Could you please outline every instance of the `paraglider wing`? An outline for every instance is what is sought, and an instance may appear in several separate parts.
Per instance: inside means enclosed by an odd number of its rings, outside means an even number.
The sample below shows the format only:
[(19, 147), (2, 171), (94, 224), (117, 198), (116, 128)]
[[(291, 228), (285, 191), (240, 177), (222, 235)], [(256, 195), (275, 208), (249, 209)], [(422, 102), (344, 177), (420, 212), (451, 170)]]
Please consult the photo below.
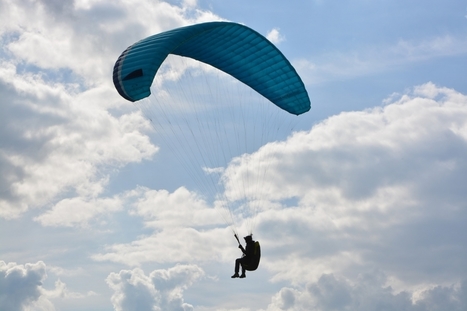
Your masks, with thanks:
[(279, 107), (293, 114), (299, 115), (310, 110), (310, 101), (306, 90), (302, 81), (291, 64), (285, 57), (271, 42), (255, 31), (245, 26), (229, 22), (209, 22), (175, 29), (148, 37), (127, 48), (118, 59), (114, 66), (113, 79), (116, 88), (122, 97), (130, 101), (137, 101), (150, 95), (150, 87), (159, 68), (168, 55), (172, 54), (192, 58), (217, 68), (227, 73), (249, 86)]

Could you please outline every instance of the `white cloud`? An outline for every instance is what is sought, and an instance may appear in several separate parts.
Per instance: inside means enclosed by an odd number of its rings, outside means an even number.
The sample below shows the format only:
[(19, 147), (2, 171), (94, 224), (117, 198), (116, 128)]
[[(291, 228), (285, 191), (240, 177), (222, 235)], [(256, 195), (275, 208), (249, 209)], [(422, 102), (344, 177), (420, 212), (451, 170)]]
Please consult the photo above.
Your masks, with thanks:
[(85, 273), (85, 270), (82, 268), (81, 267), (72, 269), (67, 269), (62, 267), (56, 266), (52, 266), (48, 265), (47, 269), (48, 273), (52, 273), (56, 275), (56, 276), (60, 276), (71, 277), (81, 275)]
[(101, 215), (118, 211), (122, 209), (121, 201), (117, 198), (107, 198), (86, 200), (79, 197), (71, 198), (64, 199), (57, 203), (54, 207), (43, 214), (35, 218), (35, 220), (40, 222), (43, 226), (64, 226), (71, 227), (76, 225), (83, 226), (87, 226), (90, 220), (94, 219)]
[[(97, 295), (94, 292), (90, 291), (85, 294), (77, 292), (71, 291), (64, 282), (58, 279), (54, 282), (54, 286), (51, 290), (43, 286), (48, 276), (47, 272), (50, 270), (44, 262), (30, 263), (23, 265), (12, 262), (7, 263), (0, 260), (0, 309), (11, 311), (27, 311), (31, 310), (46, 311), (55, 311), (56, 309), (54, 302), (61, 300), (69, 300), (84, 299), (88, 297)], [(63, 271), (63, 268), (55, 267), (53, 270), (57, 271), (57, 269)]]
[[(417, 87), (411, 92), (383, 106), (358, 112), (348, 112), (332, 117), (313, 127), (310, 131), (295, 133), (285, 142), (270, 143), (251, 155), (244, 155), (227, 167), (225, 174), (229, 199), (240, 198), (243, 194), (235, 184), (242, 184), (242, 174), (253, 180), (258, 167), (265, 164), (268, 168), (259, 187), (251, 183), (250, 188), (256, 190), (250, 196), (263, 198), (262, 207), (254, 220), (256, 226), (255, 235), (269, 254), (262, 259), (261, 268), (271, 272), (271, 281), (285, 281), (297, 285), (318, 279), (324, 273), (334, 273), (348, 277), (352, 274), (365, 272), (376, 267), (383, 270), (400, 290), (412, 289), (422, 284), (437, 284), (441, 282), (458, 282), (467, 254), (462, 246), (463, 222), (465, 218), (465, 192), (462, 186), (466, 183), (466, 143), (467, 97), (453, 90), (428, 83)], [(229, 247), (232, 237), (228, 229), (219, 228), (214, 210), (193, 193), (181, 188), (174, 192), (141, 188), (133, 193), (133, 213), (142, 217), (146, 225), (155, 230), (151, 235), (141, 237), (130, 243), (110, 245), (105, 252), (92, 256), (97, 261), (107, 260), (135, 266), (150, 262), (168, 263), (175, 262), (229, 262), (238, 255)], [(240, 233), (248, 221), (239, 213)], [(445, 266), (441, 271), (432, 267)]]
[(192, 227), (213, 225), (221, 223), (219, 215), (220, 211), (210, 207), (194, 193), (189, 192), (187, 189), (182, 187), (171, 193), (165, 190), (160, 191), (140, 188), (141, 195), (135, 203), (134, 213), (144, 218), (147, 226), (150, 226), (159, 230), (167, 228), (173, 228), (177, 227), (181, 228), (187, 226)]
[[(467, 105), (466, 96), (450, 89), (425, 84), (398, 98), (388, 99), (383, 107), (337, 115), (316, 125), (311, 131), (296, 133), (284, 144), (280, 142), (269, 144), (256, 153), (240, 158), (224, 170), (229, 198), (241, 198), (239, 184), (250, 168), (261, 162), (268, 167), (263, 184), (249, 194), (261, 203), (256, 222), (255, 235), (263, 245), (264, 254), (258, 274), (265, 285), (265, 279), (289, 283), (274, 298), (268, 309), (322, 310), (367, 308), (373, 310), (383, 304), (390, 310), (462, 310), (466, 309), (465, 263), (466, 177)], [(123, 48), (147, 35), (191, 23), (219, 19), (214, 13), (196, 9), (196, 1), (186, 0), (179, 6), (159, 1), (25, 1), (1, 0), (0, 5), (0, 91), (2, 103), (0, 118), (0, 216), (7, 219), (17, 217), (34, 207), (45, 209), (35, 219), (44, 226), (87, 226), (129, 205), (130, 215), (141, 217), (146, 229), (155, 230), (128, 243), (112, 240), (92, 258), (137, 266), (152, 263), (196, 262), (210, 268), (212, 262), (232, 263), (239, 253), (232, 245), (231, 232), (219, 223), (218, 211), (197, 194), (184, 188), (171, 192), (159, 189), (140, 188), (118, 195), (105, 196), (112, 170), (151, 158), (158, 150), (148, 139), (149, 124), (114, 92), (110, 77), (113, 63)], [(465, 38), (446, 36), (414, 43), (401, 40), (392, 45), (345, 53), (331, 53), (297, 64), (298, 70), (313, 74), (306, 81), (317, 82), (369, 74), (408, 64), (466, 52)], [(193, 308), (183, 300), (183, 291), (200, 279), (204, 273), (198, 266), (178, 266), (167, 270), (157, 270), (148, 276), (138, 269), (108, 275), (107, 282), (114, 291), (112, 302), (116, 309), (128, 310), (134, 301), (149, 308)], [(79, 299), (94, 295), (73, 292), (59, 279), (52, 290), (44, 289), (45, 267), (43, 263), (21, 265), (0, 262), (0, 310), (55, 310), (52, 300), (65, 298)], [(64, 269), (55, 267), (49, 271), (64, 277), (75, 276), (81, 268)], [(177, 79), (183, 71), (175, 64), (164, 78)], [(277, 28), (267, 35), (275, 44), (284, 39)], [(243, 210), (237, 213), (243, 231), (245, 226)], [(385, 271), (383, 277), (370, 271), (375, 268)]]
[(96, 254), (91, 257), (98, 261), (109, 261), (121, 263), (131, 266), (139, 266), (145, 263), (172, 263), (179, 262), (183, 263), (196, 262), (229, 261), (238, 256), (234, 249), (228, 249), (233, 244), (228, 242), (233, 242), (232, 232), (227, 229), (198, 230), (191, 228), (176, 228), (172, 229), (165, 229), (159, 232), (156, 232), (148, 236), (144, 236), (133, 242), (124, 244), (116, 244), (106, 247), (106, 253)]
[(12, 311), (18, 310), (31, 310), (54, 311), (55, 307), (51, 300), (56, 299), (72, 298), (73, 299), (87, 297), (85, 295), (68, 290), (66, 284), (58, 280), (55, 283), (55, 288), (50, 290), (43, 287), (43, 281), (47, 278), (46, 265), (41, 261), (34, 264), (30, 263), (23, 265), (19, 265), (13, 262), (7, 263), (0, 261), (0, 309)]
[(278, 28), (273, 28), (272, 30), (267, 33), (266, 38), (273, 43), (277, 45), (285, 40), (285, 37), (281, 34), (280, 33)]
[(166, 30), (198, 22), (217, 20), (221, 19), (209, 11), (200, 10), (196, 8), (196, 0), (185, 1), (181, 6), (173, 5), (163, 1), (144, 1), (146, 0), (108, 2), (104, 1), (85, 1), (69, 2), (41, 1), (21, 2), (4, 0), (3, 5), (9, 9), (0, 11), (0, 36), (11, 36), (15, 39), (8, 40), (5, 48), (17, 62), (24, 62), (45, 69), (53, 69), (66, 68), (83, 77), (86, 85), (91, 86), (97, 82), (106, 84), (110, 83), (111, 70), (114, 62), (120, 53), (129, 45), (147, 36)]
[[(132, 206), (129, 212), (134, 216), (142, 217), (144, 225), (154, 231), (149, 235), (145, 235), (130, 243), (116, 244), (106, 247), (106, 252), (93, 255), (93, 259), (100, 261), (111, 261), (125, 264), (131, 266), (139, 266), (145, 263), (156, 262), (160, 263), (191, 262), (230, 261), (238, 255), (235, 249), (230, 247), (233, 241), (233, 228), (231, 228), (230, 211), (219, 206), (211, 207), (194, 192), (190, 192), (184, 187), (178, 189), (171, 193), (165, 190), (152, 190), (144, 187), (140, 187), (132, 191), (128, 191), (123, 197), (128, 206)], [(236, 227), (241, 232), (246, 232), (243, 227)]]
[(149, 137), (142, 133), (149, 130), (147, 121), (138, 113), (125, 114), (117, 117), (110, 115), (99, 103), (106, 103), (105, 97), (109, 98), (109, 90), (105, 88), (93, 89), (91, 98), (86, 92), (78, 93), (73, 89), (73, 85), (48, 83), (38, 76), (29, 74), (22, 76), (14, 72), (14, 67), (9, 63), (0, 70), (0, 87), (5, 100), (4, 112), (1, 117), (2, 121), (1, 129), (4, 137), (0, 154), (3, 173), (0, 178), (0, 183), (4, 194), (0, 200), (0, 216), (7, 218), (18, 217), (22, 213), (32, 207), (41, 207), (52, 202), (58, 196), (68, 191), (74, 192), (86, 201), (100, 195), (108, 181), (108, 167), (119, 167), (131, 162), (138, 162), (151, 157), (158, 149), (149, 142)]
[(42, 293), (42, 282), (46, 277), (46, 271), (44, 262), (39, 262), (35, 264), (18, 265), (15, 263), (5, 263), (4, 261), (0, 261), (0, 309), (13, 311), (22, 310), (26, 307), (31, 305), (38, 301)]
[[(362, 199), (376, 195), (378, 190), (389, 191), (392, 187), (396, 192), (399, 186), (410, 186), (416, 180), (439, 169), (441, 173), (458, 175), (451, 165), (462, 165), (462, 145), (465, 141), (466, 96), (446, 88), (436, 88), (430, 83), (414, 89), (417, 95), (426, 92), (436, 94), (438, 98), (422, 97), (406, 95), (396, 102), (364, 111), (343, 113), (332, 117), (315, 126), (308, 132), (297, 132), (285, 142), (270, 143), (248, 157), (240, 158), (234, 162), (234, 166), (226, 169), (228, 191), (234, 191), (233, 183), (239, 183), (247, 167), (244, 163), (248, 160), (251, 168), (260, 165), (268, 165), (265, 189), (278, 200), (296, 196), (309, 200), (313, 200), (309, 195), (319, 191), (332, 191), (337, 190), (343, 199)], [(434, 162), (435, 166), (425, 167), (425, 161)], [(447, 150), (458, 151), (451, 154), (445, 154)], [(257, 161), (257, 165), (251, 165), (252, 161)], [(232, 192), (231, 197), (238, 197)]]
[[(113, 63), (124, 48), (145, 36), (171, 28), (196, 22), (220, 19), (208, 11), (197, 10), (195, 1), (188, 1), (182, 6), (172, 5), (165, 2), (142, 1), (134, 2), (121, 1), (110, 3), (103, 1), (53, 2), (47, 1), (20, 2), (4, 0), (0, 5), (9, 9), (0, 10), (0, 39), (3, 45), (0, 72), (0, 87), (4, 108), (1, 118), (2, 146), (0, 153), (1, 170), (0, 187), (3, 194), (0, 200), (0, 217), (9, 219), (18, 217), (31, 208), (36, 207), (52, 206), (52, 210), (40, 219), (56, 219), (48, 224), (59, 225), (58, 212), (71, 201), (57, 202), (64, 193), (75, 193), (74, 202), (101, 202), (109, 199), (97, 198), (109, 182), (109, 167), (119, 168), (127, 163), (150, 159), (157, 149), (143, 132), (149, 131), (148, 124), (139, 113), (129, 113), (129, 105), (114, 91), (110, 77)], [(88, 214), (83, 218), (63, 220), (67, 225), (84, 223), (94, 215)], [(105, 109), (113, 109), (113, 116)]]
[[(257, 152), (239, 159), (226, 169), (227, 190), (231, 199), (242, 196), (236, 190), (249, 169), (250, 181), (255, 173), (251, 168), (266, 165), (268, 169), (260, 187), (250, 186), (256, 192), (249, 195), (267, 198), (271, 201), (256, 218), (256, 234), (270, 253), (261, 263), (274, 274), (273, 280), (286, 280), (297, 284), (316, 279), (323, 273), (353, 273), (377, 266), (399, 280), (407, 287), (426, 282), (435, 284), (443, 280), (454, 283), (459, 281), (459, 271), (463, 271), (463, 261), (467, 255), (461, 236), (466, 232), (461, 225), (466, 218), (466, 193), (463, 185), (467, 184), (466, 158), (467, 152), (467, 96), (450, 89), (437, 87), (428, 83), (384, 106), (357, 112), (349, 112), (334, 116), (316, 125), (308, 132), (295, 133), (287, 141), (268, 144)], [(442, 266), (441, 270), (433, 269)]]
[(186, 7), (195, 7), (197, 4), (197, 0), (183, 0), (183, 6)]
[(184, 302), (183, 295), (183, 291), (204, 276), (204, 271), (195, 265), (178, 265), (166, 270), (154, 270), (147, 277), (141, 269), (127, 270), (123, 270), (118, 273), (111, 273), (106, 280), (108, 285), (114, 290), (112, 300), (115, 310), (119, 311), (140, 310), (193, 310), (193, 306)]
[(461, 36), (456, 36), (447, 35), (415, 42), (402, 39), (392, 45), (363, 47), (359, 50), (354, 50), (342, 52), (334, 52), (326, 51), (326, 53), (321, 55), (314, 55), (308, 59), (302, 59), (294, 60), (293, 64), (306, 84), (311, 84), (357, 77), (393, 70), (396, 68), (401, 68), (409, 64), (421, 62), (443, 57), (467, 54), (467, 49), (466, 38)]
[(385, 285), (385, 276), (379, 273), (359, 275), (356, 281), (338, 278), (332, 274), (323, 274), (317, 282), (307, 284), (303, 289), (283, 288), (273, 297), (267, 311), (284, 310), (310, 310), (314, 311), (349, 310), (360, 310), (364, 311), (379, 310), (398, 311), (402, 310), (413, 311), (446, 310), (461, 311), (467, 307), (467, 283), (463, 282), (460, 286), (438, 286), (425, 289), (418, 300), (414, 301), (412, 292), (396, 292), (389, 286)]

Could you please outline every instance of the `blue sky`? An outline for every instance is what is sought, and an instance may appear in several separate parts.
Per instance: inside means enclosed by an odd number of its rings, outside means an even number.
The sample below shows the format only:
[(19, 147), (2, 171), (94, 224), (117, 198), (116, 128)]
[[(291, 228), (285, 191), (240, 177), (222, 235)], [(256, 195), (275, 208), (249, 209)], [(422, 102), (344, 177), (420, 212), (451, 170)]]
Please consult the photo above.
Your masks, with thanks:
[[(465, 310), (467, 306), (466, 243), (467, 185), (467, 3), (463, 1), (284, 1), (124, 1), (88, 0), (64, 1), (0, 0), (0, 297), (0, 310), (269, 310), (382, 310)], [(302, 78), (313, 103), (311, 111), (299, 117), (278, 114), (258, 96), (205, 66), (175, 58), (169, 58), (148, 100), (136, 105), (123, 100), (114, 89), (111, 77), (113, 64), (124, 49), (144, 37), (173, 28), (213, 20), (227, 20), (245, 24), (267, 37), (286, 55)], [(225, 131), (222, 142), (248, 136), (249, 147), (227, 143), (226, 157), (210, 152), (203, 142), (178, 141), (179, 133), (165, 132), (166, 123), (183, 121), (191, 102), (203, 103), (198, 119), (205, 122), (215, 113), (222, 125), (246, 124), (245, 132)], [(233, 203), (235, 228), (243, 237), (251, 229), (264, 248), (260, 268), (242, 280), (230, 280), (235, 259), (240, 255), (222, 206), (224, 202), (248, 195), (256, 213), (240, 203)], [(237, 119), (237, 105), (266, 104), (268, 139), (250, 134), (263, 121), (256, 117)], [(226, 117), (209, 108), (214, 97), (227, 107), (234, 107)], [(168, 119), (157, 119), (168, 102), (174, 103)], [(214, 154), (214, 162), (199, 163)], [(156, 110), (148, 114), (143, 105)], [(200, 151), (192, 153), (191, 144)]]

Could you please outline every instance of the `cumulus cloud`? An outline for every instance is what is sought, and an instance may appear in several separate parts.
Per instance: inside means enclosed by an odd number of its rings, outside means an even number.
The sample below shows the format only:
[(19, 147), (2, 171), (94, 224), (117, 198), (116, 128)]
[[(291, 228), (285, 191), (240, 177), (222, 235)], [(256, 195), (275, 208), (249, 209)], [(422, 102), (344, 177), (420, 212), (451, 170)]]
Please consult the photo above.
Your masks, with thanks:
[(204, 276), (204, 271), (196, 265), (177, 265), (166, 270), (156, 270), (152, 272), (147, 276), (141, 269), (127, 270), (123, 270), (118, 273), (111, 273), (106, 280), (110, 288), (115, 291), (111, 299), (114, 307), (118, 311), (141, 310), (193, 310), (193, 306), (184, 302), (183, 295), (183, 291)]
[(0, 260), (0, 310), (16, 311), (31, 310), (51, 311), (56, 310), (52, 301), (54, 299), (65, 299), (70, 298), (75, 299), (83, 298), (94, 293), (83, 294), (71, 291), (67, 288), (66, 284), (59, 280), (55, 281), (55, 288), (51, 289), (47, 289), (43, 287), (43, 283), (47, 277), (47, 268), (44, 262), (40, 261), (36, 263), (30, 263), (23, 265), (12, 262), (7, 263)]
[(219, 215), (220, 211), (208, 206), (206, 202), (199, 197), (196, 193), (188, 191), (186, 188), (182, 187), (171, 193), (165, 190), (153, 190), (145, 188), (140, 188), (131, 194), (136, 196), (137, 200), (134, 204), (134, 209), (132, 213), (143, 217), (146, 225), (157, 229), (192, 227), (213, 225), (221, 223)]
[[(0, 151), (0, 188), (2, 195), (0, 202), (0, 217), (9, 219), (18, 217), (33, 207), (53, 207), (47, 213), (37, 218), (44, 225), (60, 225), (60, 218), (64, 216), (63, 210), (68, 206), (85, 207), (96, 203), (99, 207), (93, 215), (90, 208), (85, 208), (88, 212), (75, 219), (63, 219), (62, 225), (82, 225), (95, 216), (118, 209), (114, 203), (112, 208), (108, 204), (111, 199), (99, 197), (107, 185), (111, 169), (121, 167), (128, 163), (150, 159), (158, 149), (147, 138), (148, 122), (138, 113), (131, 113), (132, 108), (115, 93), (110, 77), (114, 59), (130, 44), (148, 35), (172, 28), (200, 21), (220, 19), (208, 11), (197, 10), (195, 1), (187, 1), (181, 6), (160, 2), (139, 1), (131, 4), (124, 1), (108, 3), (100, 1), (26, 1), (22, 2), (3, 0), (0, 5), (6, 9), (0, 10), (0, 39), (2, 43), (0, 74), (0, 91), (2, 95), (3, 111), (0, 125), (2, 144)], [(71, 194), (74, 198), (60, 201), (64, 193)]]
[(154, 230), (151, 235), (142, 237), (130, 243), (109, 245), (105, 253), (95, 254), (93, 258), (100, 261), (106, 260), (123, 263), (132, 266), (138, 266), (147, 262), (158, 262), (163, 263), (222, 260), (227, 257), (223, 251), (226, 245), (226, 240), (231, 240), (232, 233), (222, 220), (222, 216), (225, 211), (220, 208), (214, 208), (209, 206), (193, 192), (189, 192), (186, 188), (180, 188), (171, 193), (165, 190), (155, 190), (141, 187), (135, 190), (126, 193), (126, 202), (133, 207), (130, 213), (143, 218), (145, 226)]
[(238, 256), (238, 252), (233, 252), (235, 249), (230, 250), (232, 238), (232, 231), (227, 229), (221, 229), (199, 230), (191, 228), (173, 228), (154, 233), (148, 236), (144, 236), (130, 243), (120, 244), (114, 244), (106, 247), (106, 252), (93, 255), (92, 258), (98, 261), (111, 261), (125, 264), (131, 266), (139, 266), (145, 263), (171, 263), (180, 262), (184, 263), (193, 262), (199, 262), (224, 261), (229, 260)]
[[(421, 284), (437, 284), (441, 282), (459, 282), (459, 271), (464, 271), (467, 255), (462, 239), (466, 217), (465, 192), (462, 185), (466, 183), (466, 143), (467, 97), (455, 91), (429, 83), (417, 87), (411, 92), (389, 100), (382, 106), (363, 111), (343, 113), (319, 123), (309, 131), (295, 133), (284, 142), (269, 143), (255, 153), (237, 158), (224, 172), (228, 199), (234, 200), (243, 197), (242, 180), (247, 176), (252, 180), (261, 180), (261, 186), (250, 185), (255, 192), (250, 194), (251, 198), (263, 197), (262, 208), (255, 218), (256, 229), (255, 233), (266, 251), (261, 267), (272, 273), (271, 281), (286, 281), (296, 285), (319, 279), (323, 273), (335, 273), (346, 277), (375, 268), (383, 270), (397, 290), (413, 289)], [(138, 266), (146, 262), (227, 261), (237, 255), (227, 249), (231, 233), (216, 222), (215, 210), (209, 207), (195, 194), (181, 188), (172, 193), (162, 190), (139, 189), (135, 192), (132, 213), (141, 217), (154, 232), (130, 243), (110, 245), (105, 252), (92, 256), (96, 260), (107, 260)], [(260, 165), (268, 166), (261, 179), (254, 177)], [(213, 248), (218, 255), (213, 257)]]
[(278, 44), (285, 40), (285, 37), (281, 34), (280, 33), (278, 28), (273, 28), (272, 30), (267, 33), (266, 38), (270, 41), (275, 44)]
[(99, 216), (115, 212), (121, 210), (122, 206), (121, 202), (116, 198), (111, 199), (109, 198), (84, 200), (83, 198), (76, 198), (64, 199), (54, 205), (52, 209), (51, 209), (34, 219), (45, 226), (63, 226), (70, 227), (78, 225), (79, 226), (87, 226), (90, 220), (95, 219)]
[(252, 187), (255, 191), (250, 197), (261, 195), (271, 201), (257, 217), (257, 235), (261, 236), (263, 245), (271, 252), (261, 264), (274, 272), (273, 280), (286, 280), (299, 283), (318, 279), (322, 273), (353, 273), (377, 266), (408, 287), (425, 282), (434, 283), (448, 280), (453, 283), (459, 281), (459, 271), (465, 271), (466, 250), (461, 237), (466, 235), (462, 224), (467, 218), (466, 193), (463, 185), (467, 184), (466, 158), (467, 150), (467, 95), (428, 83), (380, 107), (357, 112), (349, 112), (334, 116), (314, 126), (310, 131), (295, 133), (287, 141), (268, 144), (255, 153), (237, 159), (225, 172), (227, 190), (229, 198), (238, 198), (243, 194), (236, 191), (235, 184), (240, 183), (243, 177), (254, 173), (248, 169), (260, 165), (267, 165), (268, 169), (260, 187)]
[[(403, 192), (399, 187), (416, 187), (412, 190), (422, 191), (421, 187), (430, 187), (427, 183), (434, 182), (441, 186), (440, 178), (462, 179), (461, 171), (464, 167), (463, 155), (465, 151), (466, 132), (466, 96), (450, 89), (436, 87), (430, 83), (416, 88), (411, 95), (404, 95), (396, 102), (364, 111), (343, 113), (332, 117), (316, 125), (308, 132), (297, 132), (285, 142), (278, 142), (269, 144), (247, 158), (239, 158), (226, 171), (227, 188), (231, 197), (235, 198), (239, 196), (235, 191), (233, 185), (246, 174), (247, 167), (243, 162), (252, 161), (267, 161), (269, 165), (266, 190), (276, 200), (297, 197), (312, 202), (317, 191), (337, 191), (342, 199), (359, 200), (378, 195), (380, 190)], [(459, 188), (453, 188), (456, 194), (453, 198), (451, 193), (436, 192), (440, 198), (457, 200), (463, 196)], [(438, 174), (438, 178), (434, 178), (424, 182), (425, 178)], [(435, 166), (425, 166), (427, 162)], [(386, 207), (379, 205), (382, 210)]]
[[(295, 133), (288, 141), (269, 144), (248, 158), (238, 158), (226, 172), (228, 190), (234, 199), (238, 196), (230, 185), (236, 183), (246, 174), (244, 162), (264, 160), (272, 167), (269, 171), (267, 180), (277, 200), (296, 196), (304, 197), (318, 188), (329, 189), (331, 185), (345, 197), (354, 199), (368, 197), (384, 186), (397, 186), (400, 181), (411, 182), (422, 171), (416, 171), (417, 163), (407, 164), (421, 159), (434, 160), (442, 156), (453, 157), (452, 161), (463, 161), (460, 157), (462, 153), (465, 133), (464, 117), (465, 96), (452, 90), (443, 89), (441, 94), (443, 98), (438, 102), (433, 98), (404, 96), (397, 102), (365, 111), (345, 113), (332, 117), (317, 125), (309, 132)], [(441, 158), (439, 165), (446, 164), (446, 172), (450, 172), (449, 167), (449, 158)], [(452, 156), (445, 153), (452, 148), (456, 151)], [(410, 171), (402, 164), (414, 168)], [(423, 88), (433, 88), (430, 83)], [(439, 148), (434, 148), (429, 143), (436, 144)], [(379, 163), (389, 164), (383, 166)]]
[(112, 2), (96, 1), (28, 1), (22, 2), (3, 0), (1, 4), (10, 9), (0, 11), (0, 36), (8, 38), (5, 48), (16, 61), (23, 61), (29, 64), (37, 66), (43, 69), (53, 69), (66, 68), (85, 78), (86, 85), (92, 85), (98, 81), (102, 83), (108, 83), (114, 61), (127, 46), (149, 35), (170, 29), (197, 22), (220, 19), (211, 12), (197, 9), (193, 0), (184, 2), (182, 6), (172, 5), (163, 1), (150, 1), (138, 0), (133, 2), (121, 1)]
[(143, 132), (148, 131), (148, 124), (139, 113), (125, 114), (121, 116), (113, 116), (100, 106), (99, 102), (105, 102), (104, 97), (109, 95), (107, 89), (93, 90), (91, 97), (87, 92), (79, 93), (67, 84), (52, 84), (35, 75), (22, 75), (15, 73), (15, 69), (11, 64), (0, 69), (0, 87), (5, 100), (4, 112), (1, 117), (2, 145), (0, 152), (1, 170), (0, 183), (3, 195), (0, 201), (0, 216), (7, 218), (17, 217), (23, 212), (32, 207), (43, 207), (68, 190), (84, 198), (95, 198), (101, 193), (108, 181), (108, 173), (101, 174), (99, 169), (122, 166), (127, 163), (140, 161), (150, 158), (158, 149), (149, 142), (149, 138)]
[(377, 310), (400, 311), (400, 310), (415, 311), (450, 310), (457, 311), (464, 310), (467, 306), (467, 282), (449, 286), (436, 286), (423, 290), (415, 301), (413, 293), (408, 291), (396, 292), (389, 286), (385, 285), (385, 277), (379, 273), (359, 275), (356, 281), (352, 282), (346, 279), (338, 278), (332, 274), (323, 274), (316, 283), (308, 283), (303, 289), (283, 288), (274, 296), (267, 310), (308, 310), (312, 311), (353, 310), (360, 310), (364, 311)]
[[(316, 125), (309, 131), (295, 133), (284, 142), (275, 142), (237, 158), (227, 167), (205, 165), (205, 171), (224, 175), (227, 199), (237, 200), (244, 195), (241, 184), (258, 173), (250, 168), (264, 167), (261, 185), (246, 187), (248, 196), (254, 200), (261, 199), (255, 234), (263, 245), (264, 255), (260, 268), (268, 273), (272, 282), (283, 281), (290, 283), (272, 299), (269, 310), (355, 310), (373, 310), (385, 305), (388, 310), (464, 310), (466, 305), (467, 253), (465, 247), (467, 152), (466, 95), (428, 83), (406, 94), (392, 96), (381, 107), (334, 116)], [(150, 124), (114, 92), (110, 77), (114, 60), (128, 45), (148, 35), (190, 23), (220, 19), (211, 12), (198, 10), (195, 1), (187, 0), (180, 6), (158, 1), (24, 1), (2, 0), (0, 4), (0, 92), (2, 100), (0, 119), (0, 217), (8, 219), (18, 217), (32, 208), (42, 208), (35, 220), (45, 226), (86, 226), (95, 220), (128, 207), (131, 215), (140, 217), (147, 229), (154, 231), (127, 243), (111, 242), (91, 258), (100, 261), (107, 260), (135, 267), (150, 262), (160, 263), (230, 261), (238, 255), (228, 242), (232, 240), (231, 232), (218, 222), (217, 202), (212, 206), (195, 193), (183, 187), (174, 191), (140, 188), (110, 197), (105, 196), (112, 170), (151, 158), (159, 149), (149, 142)], [(446, 36), (416, 43), (401, 41), (392, 46), (345, 54), (329, 53), (314, 64), (307, 61), (295, 63), (300, 72), (313, 72), (310, 82), (362, 75), (409, 63), (466, 52), (465, 38)], [(154, 271), (148, 277), (141, 269), (125, 270), (109, 275), (106, 281), (114, 292), (112, 303), (117, 310), (146, 309), (193, 309), (183, 298), (183, 291), (204, 276), (200, 267), (189, 265)], [(53, 290), (41, 287), (46, 276), (44, 263), (20, 265), (0, 262), (0, 309), (13, 310), (31, 309), (54, 310), (51, 300), (63, 297), (82, 298), (87, 295), (71, 292), (63, 282), (57, 281)], [(187, 65), (174, 62), (163, 78), (167, 80), (180, 79)], [(277, 28), (266, 35), (274, 44), (285, 40)], [(62, 270), (56, 266), (53, 270), (58, 275), (77, 274), (79, 269)], [(239, 222), (249, 214), (240, 210)], [(367, 271), (379, 268), (384, 274)]]
[(35, 264), (18, 265), (15, 263), (6, 263), (0, 260), (0, 309), (4, 310), (19, 311), (32, 304), (38, 301), (38, 300), (42, 294), (42, 282), (46, 277), (46, 271), (44, 262), (39, 262)]

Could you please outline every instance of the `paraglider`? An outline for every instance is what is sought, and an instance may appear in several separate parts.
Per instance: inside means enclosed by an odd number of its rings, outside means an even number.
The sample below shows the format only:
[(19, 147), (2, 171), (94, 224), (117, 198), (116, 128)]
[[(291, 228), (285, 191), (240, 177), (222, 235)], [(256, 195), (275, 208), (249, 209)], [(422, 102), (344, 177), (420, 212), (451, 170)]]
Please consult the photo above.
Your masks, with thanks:
[[(243, 247), (240, 242), (237, 235), (234, 235), (238, 242), (239, 246), (238, 246), (241, 250), (244, 255), (240, 258), (236, 259), (235, 264), (235, 273), (230, 278), (245, 278), (246, 276), (245, 271), (254, 271), (258, 268), (261, 256), (261, 250), (259, 242), (252, 239), (252, 234), (244, 237), (246, 244), (246, 248)], [(241, 276), (238, 274), (241, 266), (242, 272)]]
[[(301, 79), (287, 58), (267, 39), (255, 31), (243, 25), (231, 22), (208, 22), (174, 29), (148, 37), (128, 47), (120, 56), (114, 65), (113, 74), (113, 81), (116, 89), (123, 98), (133, 102), (137, 102), (151, 95), (151, 87), (159, 70), (169, 55), (175, 55), (193, 59), (211, 66), (229, 75), (254, 90), (279, 108), (293, 115), (299, 115), (309, 111), (311, 104), (306, 89)], [(252, 241), (251, 230), (249, 236), (245, 237), (246, 247), (245, 249), (238, 240), (237, 233), (232, 229), (242, 251), (245, 256), (237, 260), (235, 277), (243, 277), (245, 270), (254, 271), (258, 267), (261, 254), (259, 242)], [(198, 137), (204, 135), (205, 129), (197, 136), (190, 127), (192, 138), (182, 145), (184, 155), (188, 149), (203, 151), (209, 156), (213, 149), (205, 148), (204, 144), (208, 137)], [(203, 163), (203, 171), (210, 173), (223, 171), (215, 165), (208, 166)], [(213, 142), (214, 148), (225, 143), (228, 139), (218, 139)], [(197, 148), (189, 148), (184, 146), (191, 144), (193, 140), (201, 140)], [(262, 201), (244, 190), (244, 198), (250, 197), (251, 201)], [(226, 122), (209, 120), (209, 130), (213, 124), (222, 126)], [(248, 182), (255, 179), (247, 177), (244, 182), (243, 189), (248, 189)], [(257, 176), (265, 176), (265, 172), (260, 172), (256, 166)], [(241, 136), (250, 139), (250, 132)], [(251, 117), (246, 113), (240, 113), (246, 118)], [(240, 265), (242, 269), (242, 275), (238, 275)], [(226, 152), (222, 151), (223, 157), (227, 159)], [(224, 202), (228, 202), (230, 198), (224, 198)], [(217, 110), (222, 110), (224, 106), (220, 106)], [(219, 180), (212, 183), (218, 185)], [(214, 136), (218, 137), (220, 130)], [(227, 116), (234, 115), (226, 112)], [(252, 102), (247, 106), (254, 106)], [(168, 126), (172, 126), (171, 120)], [(249, 151), (243, 151), (244, 155)], [(190, 158), (196, 158), (195, 154)], [(195, 118), (186, 118), (190, 120)]]

